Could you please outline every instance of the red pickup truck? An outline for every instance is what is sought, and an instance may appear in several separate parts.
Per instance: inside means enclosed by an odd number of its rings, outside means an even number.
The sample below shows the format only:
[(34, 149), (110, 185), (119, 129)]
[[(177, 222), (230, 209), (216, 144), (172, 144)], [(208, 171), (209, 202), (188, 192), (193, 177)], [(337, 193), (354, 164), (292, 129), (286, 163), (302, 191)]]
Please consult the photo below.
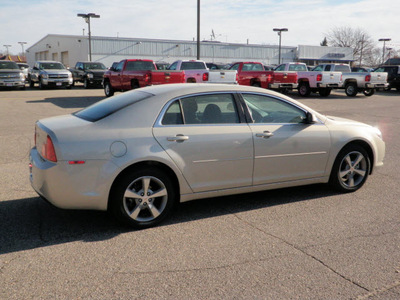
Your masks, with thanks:
[(130, 59), (126, 59), (121, 61), (109, 70), (104, 73), (103, 78), (103, 83), (105, 95), (109, 97), (113, 95), (115, 91), (124, 91), (151, 85), (173, 83), (185, 83), (185, 75), (183, 71), (157, 70), (156, 64), (151, 60)]
[(241, 85), (247, 85), (260, 87), (264, 88), (273, 89), (283, 92), (294, 89), (298, 87), (297, 78), (297, 72), (282, 72), (266, 71), (262, 63), (256, 62), (238, 62), (233, 64), (230, 68), (230, 70), (236, 70), (238, 73), (238, 83)]

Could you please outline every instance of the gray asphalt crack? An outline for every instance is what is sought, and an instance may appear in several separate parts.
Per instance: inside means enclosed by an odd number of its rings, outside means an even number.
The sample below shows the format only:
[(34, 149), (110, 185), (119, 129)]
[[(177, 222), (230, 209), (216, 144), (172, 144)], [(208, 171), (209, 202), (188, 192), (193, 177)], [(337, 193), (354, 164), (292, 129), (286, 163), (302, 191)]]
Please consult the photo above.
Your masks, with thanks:
[(316, 261), (329, 270), (340, 277), (354, 285), (368, 292), (370, 290), (360, 284), (340, 273), (325, 263), (320, 259), (315, 256), (308, 253), (303, 249), (293, 243), (290, 242), (280, 237), (265, 231), (251, 223), (241, 218), (236, 214), (233, 214), (235, 217), (244, 223), (253, 228), (269, 236), (279, 240), (284, 243), (305, 255), (311, 258)]

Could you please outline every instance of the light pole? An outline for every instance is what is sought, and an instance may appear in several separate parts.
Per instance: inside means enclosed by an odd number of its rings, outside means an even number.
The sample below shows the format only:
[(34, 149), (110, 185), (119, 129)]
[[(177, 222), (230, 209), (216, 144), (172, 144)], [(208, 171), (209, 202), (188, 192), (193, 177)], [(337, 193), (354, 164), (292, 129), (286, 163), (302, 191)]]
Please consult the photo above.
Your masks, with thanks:
[(385, 45), (386, 41), (391, 41), (391, 38), (382, 38), (377, 41), (383, 41), (383, 51), (382, 60), (382, 64), (384, 64), (385, 50)]
[(200, 60), (200, 0), (197, 0), (197, 60)]
[(98, 15), (94, 13), (89, 13), (87, 14), (77, 14), (78, 17), (81, 17), (85, 19), (86, 23), (88, 23), (88, 28), (89, 46), (89, 61), (92, 61), (91, 48), (91, 37), (90, 20), (92, 18), (100, 18), (100, 15)]
[(4, 45), (2, 46), (6, 47), (7, 51), (7, 56), (9, 56), (9, 47), (13, 46), (11, 45)]
[(22, 56), (26, 56), (24, 54), (24, 44), (27, 44), (27, 42), (17, 42), (21, 45), (22, 49)]
[(279, 55), (278, 64), (282, 63), (281, 62), (281, 38), (282, 32), (286, 32), (289, 30), (286, 28), (273, 28), (273, 31), (277, 32), (279, 37)]

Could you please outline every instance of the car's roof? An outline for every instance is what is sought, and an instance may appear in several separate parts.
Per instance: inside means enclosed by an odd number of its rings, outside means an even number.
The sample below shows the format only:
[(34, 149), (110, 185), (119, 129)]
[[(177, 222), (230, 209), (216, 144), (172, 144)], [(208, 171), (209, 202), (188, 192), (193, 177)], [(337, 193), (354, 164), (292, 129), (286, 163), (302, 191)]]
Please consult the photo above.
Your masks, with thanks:
[[(169, 94), (173, 97), (176, 93), (176, 96), (181, 96), (187, 94), (192, 94), (208, 92), (255, 92), (264, 93), (272, 95), (279, 95), (276, 92), (261, 88), (248, 86), (228, 84), (218, 84), (196, 83), (182, 83), (178, 84), (172, 84), (156, 85), (143, 88), (140, 90), (156, 95), (165, 94)], [(280, 98), (284, 95), (279, 94)]]

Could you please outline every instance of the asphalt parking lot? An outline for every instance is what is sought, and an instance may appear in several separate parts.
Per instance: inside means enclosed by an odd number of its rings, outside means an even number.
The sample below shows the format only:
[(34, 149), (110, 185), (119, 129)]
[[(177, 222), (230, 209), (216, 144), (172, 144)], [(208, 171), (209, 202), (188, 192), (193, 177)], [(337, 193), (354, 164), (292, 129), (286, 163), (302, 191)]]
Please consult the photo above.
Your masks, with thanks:
[(104, 98), (103, 89), (84, 90), (81, 86), (69, 90), (41, 90), (28, 88), (24, 91), (0, 91), (0, 299), (337, 299), (400, 299), (400, 138), (400, 93), (396, 91), (378, 93), (369, 98), (361, 94), (354, 98), (346, 97), (343, 92), (333, 92), (327, 99), (312, 95), (308, 98), (299, 98), (295, 92), (290, 95), (320, 112), (361, 121), (379, 127), (386, 143), (385, 165), (374, 173), (362, 189), (352, 194), (337, 194), (323, 185), (318, 185), (194, 201), (180, 205), (171, 218), (158, 227), (134, 232), (121, 226), (103, 212), (58, 210), (40, 199), (29, 184), (28, 153), (33, 144), (34, 124), (37, 119), (74, 112)]

